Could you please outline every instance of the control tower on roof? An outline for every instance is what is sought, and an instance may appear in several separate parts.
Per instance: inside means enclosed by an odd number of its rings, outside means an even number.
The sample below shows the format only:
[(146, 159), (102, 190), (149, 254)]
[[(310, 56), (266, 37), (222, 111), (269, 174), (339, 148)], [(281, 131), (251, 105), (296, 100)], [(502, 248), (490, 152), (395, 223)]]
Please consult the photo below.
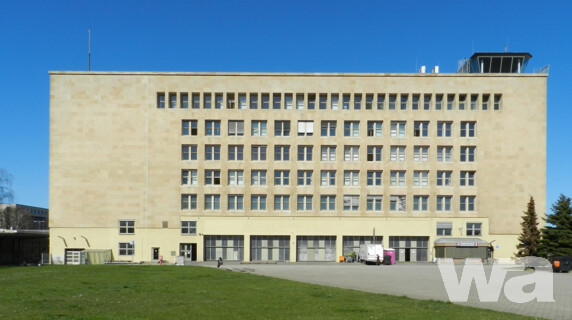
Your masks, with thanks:
[(457, 73), (523, 73), (528, 62), (532, 56), (528, 53), (512, 53), (504, 52), (502, 53), (474, 53), (469, 59), (464, 61), (460, 66)]

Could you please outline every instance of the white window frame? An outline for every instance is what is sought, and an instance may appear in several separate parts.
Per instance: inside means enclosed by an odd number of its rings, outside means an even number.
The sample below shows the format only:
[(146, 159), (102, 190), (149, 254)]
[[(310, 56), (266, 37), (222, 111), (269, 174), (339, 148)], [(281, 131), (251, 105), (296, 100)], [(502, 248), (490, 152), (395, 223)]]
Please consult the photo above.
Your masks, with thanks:
[(437, 162), (452, 162), (452, 146), (437, 146)]
[(290, 124), (290, 120), (276, 120), (274, 124), (275, 124), (275, 136), (280, 136), (285, 137), (290, 136), (291, 127)]
[(267, 197), (266, 195), (258, 194), (254, 194), (252, 195), (251, 196), (251, 210), (254, 211), (266, 211), (267, 209)]
[(313, 183), (313, 170), (298, 170), (297, 173), (297, 185), (300, 186), (311, 186)]
[(205, 210), (220, 210), (220, 194), (205, 194)]
[(416, 187), (424, 187), (429, 186), (429, 171), (419, 170), (415, 170), (413, 176), (413, 186)]
[(300, 145), (298, 146), (298, 150), (297, 157), (298, 161), (312, 161), (313, 155), (313, 146), (309, 145)]
[(359, 137), (359, 121), (344, 121), (344, 136), (347, 137)]
[(450, 195), (437, 195), (436, 200), (436, 211), (445, 211), (450, 212), (452, 209), (452, 196)]
[(242, 170), (229, 170), (228, 173), (228, 185), (231, 186), (244, 186), (244, 171)]
[(181, 210), (196, 210), (197, 208), (197, 194), (182, 194), (181, 197)]
[(344, 186), (359, 186), (359, 171), (357, 170), (345, 170), (344, 173)]
[(228, 123), (228, 135), (231, 136), (243, 136), (244, 134), (244, 121), (242, 120), (229, 120)]
[(197, 221), (193, 220), (182, 220), (181, 223), (181, 235), (196, 235), (197, 233)]
[(275, 161), (289, 161), (290, 159), (290, 146), (288, 145), (275, 145), (274, 160)]
[(229, 145), (228, 148), (228, 160), (231, 161), (243, 161), (244, 159), (244, 146), (242, 145)]
[(378, 211), (383, 211), (383, 196), (381, 195), (367, 195), (366, 208), (367, 211), (375, 211), (380, 212)]
[(334, 211), (335, 209), (336, 195), (333, 195), (329, 194), (327, 195), (320, 195), (320, 211)]
[(251, 161), (266, 161), (267, 159), (267, 145), (252, 145), (251, 148)]
[(476, 196), (472, 195), (461, 195), (459, 199), (460, 204), (459, 209), (462, 212), (474, 212), (475, 210), (476, 201)]
[(404, 195), (390, 195), (390, 211), (399, 211), (401, 212), (406, 211), (407, 204), (406, 203), (406, 196)]
[(336, 161), (336, 146), (334, 145), (322, 145), (321, 148), (321, 161), (325, 162), (330, 161)]
[(333, 121), (327, 120), (329, 121), (321, 121), (321, 136), (328, 136), (332, 137), (336, 135), (336, 131), (337, 121)]
[(359, 195), (343, 195), (343, 211), (358, 211), (359, 209)]
[(476, 185), (476, 171), (460, 171), (460, 181), (459, 185), (462, 186), (466, 186), (471, 187)]
[(298, 195), (297, 198), (297, 210), (300, 211), (311, 211), (312, 209), (312, 204), (313, 196), (311, 195)]
[(289, 185), (290, 175), (290, 170), (275, 170), (274, 173), (274, 185), (277, 186), (285, 186)]
[(429, 203), (429, 196), (427, 195), (414, 195), (413, 198), (413, 210), (416, 211), (428, 211)]
[(390, 186), (399, 187), (405, 187), (406, 185), (406, 171), (397, 170), (394, 170), (390, 171)]
[(241, 194), (229, 194), (228, 197), (228, 202), (227, 206), (229, 211), (240, 211), (244, 210), (244, 196)]
[(383, 158), (382, 157), (382, 153), (383, 147), (380, 145), (371, 145), (367, 146), (367, 161), (370, 162), (381, 162)]
[(274, 211), (289, 211), (289, 202), (290, 196), (281, 194), (282, 195), (274, 195)]
[(382, 181), (383, 171), (381, 170), (368, 170), (367, 173), (367, 186), (382, 186)]
[(251, 173), (251, 186), (264, 186), (268, 183), (266, 182), (267, 176), (267, 171), (265, 170), (252, 170)]
[(391, 146), (390, 155), (390, 161), (393, 162), (405, 162), (406, 156), (406, 146)]
[(312, 121), (298, 121), (297, 124), (297, 136), (313, 136), (314, 132), (314, 122)]
[(442, 187), (451, 187), (452, 185), (452, 171), (446, 170), (438, 170), (436, 173), (436, 185)]
[(476, 160), (476, 146), (461, 146), (460, 149), (460, 162), (475, 162)]
[(359, 146), (353, 145), (345, 145), (344, 148), (344, 161), (354, 162), (358, 162), (359, 160)]
[(183, 169), (181, 172), (181, 184), (184, 186), (194, 186), (198, 185), (198, 170), (194, 169)]
[(452, 122), (450, 121), (438, 121), (437, 124), (437, 137), (451, 137), (452, 133)]
[(390, 126), (390, 136), (393, 137), (405, 137), (406, 135), (406, 121), (391, 121)]
[(251, 136), (267, 136), (267, 121), (265, 120), (252, 120), (251, 125)]
[(476, 121), (461, 121), (460, 130), (460, 137), (464, 137), (471, 138), (476, 137)]
[(336, 171), (334, 170), (322, 170), (321, 173), (321, 186), (335, 186), (336, 182)]
[(472, 222), (467, 222), (466, 225), (466, 236), (482, 236), (482, 223)]
[(416, 162), (428, 162), (429, 160), (429, 146), (414, 146), (413, 161)]
[(214, 186), (221, 185), (221, 170), (206, 169), (205, 172), (205, 185)]

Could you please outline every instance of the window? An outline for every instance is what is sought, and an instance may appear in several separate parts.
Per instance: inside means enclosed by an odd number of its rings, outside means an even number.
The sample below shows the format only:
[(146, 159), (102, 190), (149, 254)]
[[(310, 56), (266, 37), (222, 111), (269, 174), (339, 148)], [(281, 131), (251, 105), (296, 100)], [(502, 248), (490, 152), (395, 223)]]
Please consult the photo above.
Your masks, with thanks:
[(372, 110), (373, 108), (373, 95), (371, 94), (366, 94), (365, 105), (365, 109), (368, 110)]
[(215, 109), (223, 109), (224, 104), (223, 99), (223, 94), (221, 93), (215, 93)]
[(266, 170), (253, 170), (251, 173), (251, 185), (254, 186), (265, 186), (266, 184)]
[(277, 145), (275, 146), (274, 159), (276, 161), (289, 161), (290, 147), (291, 146), (281, 145)]
[(401, 99), (400, 108), (401, 110), (405, 110), (407, 109), (408, 101), (408, 95), (406, 94), (401, 94)]
[(206, 131), (205, 132), (207, 136), (220, 136), (221, 134), (221, 122), (218, 120), (206, 120), (205, 123), (205, 127)]
[(273, 93), (273, 109), (281, 109), (282, 99), (281, 94), (279, 93)]
[(235, 109), (236, 105), (235, 98), (233, 93), (227, 93), (227, 109)]
[(197, 225), (196, 227), (197, 222), (195, 221), (181, 221), (181, 234), (186, 235), (196, 235), (197, 231)]
[(468, 121), (462, 121), (461, 124), (460, 136), (463, 137), (475, 137), (476, 122)]
[(196, 210), (197, 208), (197, 195), (195, 194), (182, 194), (181, 197), (181, 210)]
[(321, 146), (321, 161), (336, 161), (336, 146)]
[(414, 150), (413, 159), (414, 162), (428, 162), (429, 147), (427, 146), (414, 146)]
[(389, 97), (389, 104), (388, 109), (391, 110), (395, 110), (396, 106), (396, 102), (397, 96), (394, 94), (390, 94)]
[(334, 186), (335, 184), (335, 175), (336, 171), (334, 170), (322, 170), (321, 173), (321, 186)]
[(344, 136), (348, 136), (357, 137), (359, 136), (359, 121), (345, 121), (344, 124)]
[(157, 93), (157, 108), (165, 109), (165, 93)]
[(381, 137), (382, 135), (382, 121), (368, 121), (367, 124), (367, 136), (374, 137)]
[(243, 195), (239, 195), (229, 194), (228, 197), (228, 210), (236, 210), (238, 211), (243, 210)]
[(211, 105), (212, 99), (211, 93), (203, 93), (203, 108), (206, 109), (211, 109)]
[(477, 110), (478, 96), (477, 94), (472, 94), (470, 97), (470, 110)]
[(377, 108), (378, 110), (382, 110), (384, 109), (385, 99), (385, 95), (381, 93), (378, 93), (377, 96)]
[(279, 120), (275, 121), (275, 136), (289, 136), (290, 134), (290, 121), (277, 121)]
[(413, 186), (418, 187), (428, 186), (429, 184), (428, 180), (429, 172), (427, 171), (416, 171), (418, 170), (414, 171), (413, 180)]
[(353, 162), (359, 161), (359, 146), (344, 146), (344, 161), (355, 161)]
[(449, 187), (452, 186), (452, 181), (451, 177), (452, 175), (452, 171), (437, 171), (437, 173), (436, 182), (437, 186), (445, 186)]
[(135, 221), (133, 220), (120, 220), (119, 223), (119, 234), (134, 234), (135, 232)]
[(452, 147), (450, 146), (438, 146), (437, 149), (437, 162), (452, 162)]
[(242, 93), (239, 93), (238, 96), (238, 108), (243, 110), (247, 109), (247, 107), (246, 94)]
[(368, 146), (367, 149), (367, 161), (373, 161), (377, 162), (382, 161), (382, 146)]
[(229, 136), (243, 136), (244, 134), (244, 121), (240, 120), (229, 120), (228, 123), (229, 129)]
[(182, 160), (197, 160), (197, 145), (183, 145), (182, 148)]
[(420, 96), (419, 94), (416, 94), (412, 95), (412, 110), (418, 110), (419, 108), (419, 104)]
[(428, 199), (429, 197), (425, 195), (415, 195), (413, 198), (413, 210), (416, 211), (427, 211), (428, 209)]
[(241, 161), (243, 160), (244, 150), (244, 146), (242, 145), (229, 145), (228, 148), (228, 160), (231, 161)]
[(221, 178), (220, 180), (221, 175), (220, 174), (220, 170), (205, 170), (205, 184), (208, 185), (220, 185), (221, 183)]
[(169, 93), (169, 108), (176, 108), (177, 106), (177, 94), (175, 93)]
[(330, 100), (330, 105), (332, 110), (338, 110), (339, 106), (339, 96), (336, 94), (332, 94)]
[(501, 106), (501, 101), (502, 95), (500, 94), (495, 94), (494, 97), (494, 107), (493, 105), (494, 110), (500, 110)]
[(266, 156), (267, 146), (265, 145), (252, 145), (251, 150), (251, 160), (254, 161), (266, 161)]
[(480, 223), (467, 223), (466, 226), (466, 235), (469, 236), (481, 236), (482, 232), (481, 234), (482, 224)]
[(269, 109), (270, 99), (270, 98), (268, 93), (262, 93), (261, 96), (261, 109)]
[(359, 171), (355, 170), (348, 170), (344, 171), (344, 186), (359, 186)]
[(414, 124), (414, 136), (417, 137), (428, 137), (428, 132), (429, 122), (423, 121), (415, 121)]
[(205, 210), (220, 210), (220, 195), (218, 194), (205, 194)]
[(308, 211), (312, 210), (312, 195), (298, 195), (297, 200), (297, 210), (302, 211)]
[(320, 94), (319, 97), (319, 109), (323, 110), (327, 109), (327, 94)]
[(288, 110), (292, 110), (293, 106), (293, 97), (291, 93), (286, 93), (285, 96), (285, 109)]
[(198, 182), (197, 170), (182, 170), (181, 175), (182, 182), (181, 182), (183, 186), (195, 186), (199, 183)]
[(359, 110), (361, 109), (362, 99), (362, 95), (360, 94), (354, 94), (354, 110)]
[(343, 210), (346, 211), (357, 211), (359, 207), (359, 195), (344, 195), (343, 198)]
[(336, 132), (336, 121), (322, 121), (321, 124), (321, 136), (335, 136)]
[(205, 160), (220, 160), (220, 145), (205, 145)]
[(442, 109), (443, 95), (444, 94), (438, 94), (436, 95), (435, 108), (436, 110), (440, 110)]
[(394, 186), (405, 187), (406, 183), (405, 176), (405, 171), (393, 171), (393, 169), (390, 173), (390, 186)]
[(343, 106), (342, 104), (343, 110), (349, 110), (350, 106), (350, 95), (348, 94), (343, 94), (342, 99), (343, 97)]
[(437, 124), (437, 136), (440, 137), (451, 137), (451, 132), (452, 122), (446, 121), (438, 121)]
[(182, 135), (187, 136), (185, 135), (197, 136), (198, 134), (198, 125), (197, 120), (182, 120)]
[(425, 110), (429, 110), (431, 109), (431, 105), (432, 95), (430, 94), (424, 94), (423, 97), (423, 109)]
[(465, 110), (466, 100), (466, 95), (462, 94), (464, 95), (459, 95), (459, 110)]
[(390, 135), (392, 137), (405, 137), (405, 132), (406, 122), (404, 121), (393, 121), (391, 122)]
[(313, 136), (314, 129), (313, 122), (314, 121), (298, 121), (298, 136)]
[(298, 170), (297, 173), (297, 185), (300, 186), (308, 186), (312, 185), (312, 181), (313, 171), (311, 170)]
[(321, 195), (320, 198), (320, 210), (323, 211), (331, 211), (335, 210), (335, 204), (336, 196), (334, 195)]
[(475, 155), (476, 147), (474, 146), (461, 146), (460, 149), (460, 161), (463, 162), (474, 162), (475, 160)]
[(258, 94), (256, 93), (251, 93), (250, 96), (250, 109), (258, 109)]
[(288, 195), (275, 195), (274, 198), (274, 210), (277, 211), (288, 211), (289, 209), (289, 200), (290, 196)]
[(460, 174), (460, 186), (474, 186), (475, 184), (475, 171), (461, 171)]
[(391, 146), (390, 153), (390, 161), (393, 162), (405, 162), (405, 146)]
[(290, 171), (288, 170), (275, 170), (274, 173), (274, 185), (280, 185), (284, 186), (289, 185), (289, 175)]
[(382, 171), (380, 170), (369, 170), (371, 171), (367, 171), (367, 185), (370, 186), (381, 186), (382, 184)]
[(437, 203), (436, 204), (436, 210), (439, 211), (451, 211), (451, 204), (452, 196), (448, 195), (438, 195), (436, 198)]
[(312, 161), (312, 154), (313, 146), (298, 146), (298, 161)]
[(122, 256), (130, 256), (134, 255), (134, 242), (120, 242), (119, 245), (119, 255)]
[(447, 95), (447, 110), (453, 110), (454, 108), (454, 104), (455, 96), (454, 94), (451, 94)]
[(390, 198), (390, 210), (393, 211), (405, 211), (406, 209), (406, 196), (404, 195), (391, 195)]
[(243, 186), (244, 184), (244, 171), (242, 170), (229, 170), (228, 173), (228, 185), (231, 186)]
[(198, 93), (192, 93), (192, 108), (195, 109), (199, 109), (200, 107), (200, 94)]
[(314, 94), (308, 94), (308, 110), (312, 110), (315, 109), (316, 99), (316, 95)]
[(367, 211), (382, 211), (382, 202), (383, 196), (381, 195), (367, 195), (367, 203), (366, 207)]
[(254, 120), (252, 121), (251, 134), (253, 136), (266, 136), (267, 134), (267, 121), (260, 121)]
[(464, 196), (460, 196), (460, 211), (475, 211), (475, 196), (470, 196), (462, 195)]
[(450, 222), (437, 222), (436, 225), (436, 232), (437, 236), (451, 236), (452, 232), (452, 223)]
[(250, 198), (250, 209), (252, 210), (261, 211), (266, 210), (266, 195), (258, 194), (253, 194)]
[(303, 110), (305, 106), (304, 99), (304, 94), (296, 94), (296, 109), (299, 110)]

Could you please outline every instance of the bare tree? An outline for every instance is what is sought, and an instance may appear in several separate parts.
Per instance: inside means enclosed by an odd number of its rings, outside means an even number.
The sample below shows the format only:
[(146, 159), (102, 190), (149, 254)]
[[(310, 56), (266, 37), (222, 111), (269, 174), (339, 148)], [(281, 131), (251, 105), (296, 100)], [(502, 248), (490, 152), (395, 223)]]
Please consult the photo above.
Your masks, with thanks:
[(31, 227), (32, 219), (30, 212), (26, 209), (12, 205), (14, 198), (14, 192), (12, 186), (12, 175), (5, 170), (0, 168), (0, 228), (9, 229), (9, 228), (18, 229), (27, 229)]
[(12, 175), (8, 173), (5, 169), (0, 168), (0, 204), (4, 204), (11, 203), (13, 200), (14, 196), (14, 192), (12, 188)]

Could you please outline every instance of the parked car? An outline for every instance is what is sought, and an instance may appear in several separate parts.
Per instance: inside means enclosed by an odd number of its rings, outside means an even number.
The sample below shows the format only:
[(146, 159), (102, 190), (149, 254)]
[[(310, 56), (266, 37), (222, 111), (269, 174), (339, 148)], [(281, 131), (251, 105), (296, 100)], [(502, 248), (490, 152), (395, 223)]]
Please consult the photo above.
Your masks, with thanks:
[(572, 269), (572, 257), (556, 256), (551, 258), (551, 260), (553, 272), (567, 272)]
[(384, 258), (384, 252), (383, 245), (379, 244), (364, 244), (360, 246), (359, 261), (367, 264), (370, 263), (377, 263), (378, 259), (381, 264)]

